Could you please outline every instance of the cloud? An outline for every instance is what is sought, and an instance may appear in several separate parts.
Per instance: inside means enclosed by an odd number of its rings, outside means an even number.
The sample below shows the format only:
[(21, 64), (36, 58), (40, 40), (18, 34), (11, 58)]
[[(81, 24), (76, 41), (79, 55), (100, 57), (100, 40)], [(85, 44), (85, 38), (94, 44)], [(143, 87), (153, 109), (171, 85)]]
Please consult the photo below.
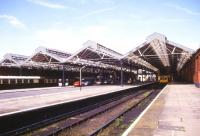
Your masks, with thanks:
[(164, 5), (175, 9), (186, 13), (190, 15), (200, 15), (200, 12), (193, 11), (187, 8), (176, 5), (172, 4), (166, 4), (168, 3), (164, 4)]
[(34, 32), (34, 36), (35, 40), (39, 42), (39, 45), (51, 48), (60, 49), (67, 52), (74, 52), (81, 48), (82, 43), (86, 41), (83, 38), (84, 35), (79, 31), (73, 28), (68, 29), (64, 28), (50, 28), (48, 29), (41, 29), (37, 31)]
[(95, 2), (108, 4), (114, 4), (114, 1), (112, 0), (95, 0)]
[(25, 28), (25, 26), (21, 21), (16, 18), (16, 17), (4, 14), (5, 15), (0, 15), (0, 19), (4, 19), (4, 20), (8, 21), (9, 24), (15, 27), (20, 28)]
[(106, 12), (115, 10), (117, 7), (109, 7), (111, 8), (106, 8), (98, 10), (92, 11), (81, 16), (80, 16), (76, 18), (79, 19), (87, 18), (87, 17), (99, 14)]
[(66, 27), (61, 28), (57, 28), (41, 29), (34, 32), (34, 36), (35, 40), (39, 42), (40, 45), (45, 46), (52, 48), (62, 49), (65, 51), (70, 52), (74, 52), (81, 48), (83, 43), (87, 41), (87, 40), (102, 41), (106, 38), (106, 33), (107, 33), (109, 28), (107, 26), (101, 25), (88, 25), (90, 26), (80, 27), (76, 27), (64, 28)]
[(93, 26), (89, 26), (82, 28), (82, 32), (80, 32), (84, 35), (85, 39), (89, 39), (91, 40), (98, 41), (100, 42), (105, 40), (106, 36), (109, 32), (109, 27), (105, 25), (91, 25)]
[(133, 19), (140, 20), (140, 19), (144, 19), (145, 18), (141, 15), (135, 14), (130, 14), (127, 16)]
[(81, 4), (91, 3), (92, 2), (100, 4), (114, 4), (114, 0), (80, 0)]
[(133, 22), (134, 20), (134, 23), (150, 24), (155, 24), (170, 23), (178, 23), (188, 21), (187, 19), (182, 18), (166, 17), (161, 17), (147, 16), (135, 14), (129, 14), (128, 17), (132, 19)]
[(47, 0), (28, 0), (28, 1), (33, 3), (36, 4), (46, 7), (56, 9), (63, 9), (70, 8), (72, 7), (67, 7), (61, 4), (55, 3), (51, 3)]
[(186, 19), (176, 18), (153, 18), (149, 19), (143, 19), (134, 21), (137, 23), (150, 24), (155, 24), (170, 23), (178, 23), (188, 21)]

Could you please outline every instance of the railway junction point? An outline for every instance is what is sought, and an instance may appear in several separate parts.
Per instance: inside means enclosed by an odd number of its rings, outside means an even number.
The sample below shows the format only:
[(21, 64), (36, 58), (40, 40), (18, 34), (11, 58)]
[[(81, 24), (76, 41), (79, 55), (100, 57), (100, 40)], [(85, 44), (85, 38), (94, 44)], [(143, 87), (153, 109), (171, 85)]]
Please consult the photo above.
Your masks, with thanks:
[[(102, 45), (93, 41), (88, 41), (84, 43), (84, 47), (73, 54), (53, 49), (42, 47), (37, 48), (33, 54), (28, 56), (13, 54), (6, 54), (0, 64), (0, 83), (1, 87), (0, 98), (0, 118), (8, 115), (15, 114), (30, 110), (77, 100), (127, 89), (139, 86), (151, 82), (169, 83), (131, 125), (123, 134), (123, 136), (189, 136), (198, 136), (200, 127), (199, 109), (200, 101), (200, 70), (200, 50), (195, 51), (171, 41), (164, 35), (158, 33), (154, 33), (147, 37), (145, 42), (123, 55)], [(101, 84), (116, 84), (114, 85), (104, 85), (81, 87), (84, 78), (88, 80), (94, 79)], [(73, 85), (73, 82), (78, 80), (81, 88), (76, 88), (64, 85)], [(47, 87), (58, 86), (59, 82), (64, 87), (42, 88), (32, 89), (34, 87)], [(16, 89), (24, 87), (31, 89)], [(16, 90), (5, 90), (13, 88)]]

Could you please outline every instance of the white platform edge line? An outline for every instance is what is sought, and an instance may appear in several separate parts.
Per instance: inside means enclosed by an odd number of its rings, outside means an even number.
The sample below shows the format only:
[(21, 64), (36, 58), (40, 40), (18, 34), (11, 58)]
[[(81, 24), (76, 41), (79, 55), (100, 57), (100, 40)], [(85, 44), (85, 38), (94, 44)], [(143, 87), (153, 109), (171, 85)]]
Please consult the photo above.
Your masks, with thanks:
[(144, 115), (153, 104), (158, 98), (166, 88), (168, 85), (166, 85), (162, 90), (153, 100), (145, 109), (136, 119), (129, 127), (121, 136), (128, 136), (128, 135), (136, 125), (139, 121)]
[(58, 92), (46, 94), (33, 95), (29, 96), (25, 96), (13, 98), (10, 98), (0, 99), (0, 102), (14, 101), (15, 100), (26, 99), (36, 97), (50, 96), (53, 95), (65, 94), (72, 93), (78, 90), (70, 90), (72, 91), (64, 92), (60, 92), (56, 93)]
[[(65, 92), (58, 92), (46, 94), (42, 94), (27, 96), (18, 97), (14, 98), (16, 97), (10, 98), (0, 99), (0, 102), (5, 102), (15, 100), (25, 99), (29, 98), (38, 97), (48, 96), (55, 95), (63, 94), (74, 93), (80, 90), (79, 89), (78, 87), (77, 90), (69, 90)], [(85, 88), (87, 89), (83, 91), (88, 91), (93, 88)], [(127, 89), (134, 87), (138, 87), (136, 86), (130, 86), (132, 87), (127, 87)]]
[(0, 90), (0, 94), (9, 93), (23, 92), (32, 91), (37, 91), (49, 89), (54, 89), (58, 88), (58, 89), (62, 87), (54, 86), (56, 87), (42, 87), (38, 88), (40, 87), (34, 88), (26, 88), (16, 89), (12, 89)]

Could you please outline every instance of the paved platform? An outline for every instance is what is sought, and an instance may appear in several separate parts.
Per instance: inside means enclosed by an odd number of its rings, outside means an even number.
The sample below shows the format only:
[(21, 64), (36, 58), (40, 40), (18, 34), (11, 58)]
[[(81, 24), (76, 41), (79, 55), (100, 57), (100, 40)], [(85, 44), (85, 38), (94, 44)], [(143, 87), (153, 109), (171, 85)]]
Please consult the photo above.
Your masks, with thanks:
[[(11, 92), (0, 93), (0, 117), (3, 116), (16, 113), (35, 109), (49, 106), (68, 102), (75, 101), (87, 98), (96, 96), (110, 93), (123, 90), (130, 88), (136, 87), (138, 85), (126, 85), (122, 87), (118, 85), (105, 85), (103, 86), (96, 86), (82, 87), (82, 89), (80, 92), (79, 88), (70, 87), (58, 88), (48, 88), (40, 90), (34, 89), (33, 91), (32, 89), (24, 91), (18, 91), (14, 90)], [(41, 94), (37, 92), (39, 92), (44, 92)], [(50, 93), (45, 93), (49, 91)], [(22, 94), (18, 93), (23, 93), (23, 96)]]
[[(39, 88), (35, 88), (19, 89), (3, 90), (0, 91), (0, 100), (4, 99), (8, 99), (15, 98), (31, 96), (32, 98), (32, 96), (41, 95), (46, 95), (60, 93), (65, 93), (66, 91), (69, 92), (74, 91), (78, 91), (79, 89), (79, 87), (67, 86), (63, 87), (51, 87)], [(93, 88), (94, 89), (98, 88), (100, 86), (85, 86), (81, 88), (84, 89), (89, 89)]]
[(200, 134), (200, 89), (191, 84), (176, 84), (172, 85), (167, 85), (157, 97), (133, 123), (124, 133), (122, 136), (199, 136)]

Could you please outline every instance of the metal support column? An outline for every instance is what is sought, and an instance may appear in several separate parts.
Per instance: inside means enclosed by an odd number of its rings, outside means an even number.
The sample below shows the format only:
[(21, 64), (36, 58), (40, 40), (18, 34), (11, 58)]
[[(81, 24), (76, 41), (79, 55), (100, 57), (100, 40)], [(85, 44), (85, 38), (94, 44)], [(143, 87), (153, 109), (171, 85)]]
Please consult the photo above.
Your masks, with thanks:
[(139, 67), (137, 62), (137, 73), (136, 78), (136, 82), (139, 83), (138, 78), (139, 73), (138, 75), (139, 71), (138, 73), (139, 70)]
[(132, 64), (130, 64), (130, 68), (131, 80), (131, 85), (133, 83), (134, 75), (134, 73), (132, 73)]
[(81, 92), (82, 84), (82, 68), (80, 68), (80, 80), (79, 78), (80, 86), (80, 90)]
[(143, 77), (143, 65), (142, 68), (142, 84), (144, 82)]
[(80, 85), (80, 92), (82, 88), (82, 69), (83, 69), (87, 66), (84, 66), (80, 68), (80, 81), (79, 79)]
[(62, 85), (64, 88), (65, 84), (65, 68), (63, 63), (62, 68)]
[(121, 69), (121, 86), (123, 86), (123, 63), (124, 62), (120, 61)]

